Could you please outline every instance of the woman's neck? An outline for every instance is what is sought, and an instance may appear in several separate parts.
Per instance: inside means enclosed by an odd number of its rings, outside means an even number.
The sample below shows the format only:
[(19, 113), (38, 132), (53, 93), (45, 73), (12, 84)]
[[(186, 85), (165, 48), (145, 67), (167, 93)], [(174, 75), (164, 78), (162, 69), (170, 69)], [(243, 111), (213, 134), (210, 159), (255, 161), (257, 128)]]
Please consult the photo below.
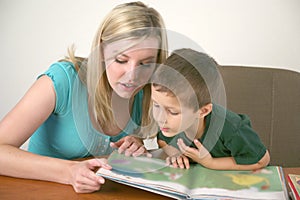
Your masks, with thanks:
[(104, 127), (103, 130), (106, 134), (111, 135), (116, 135), (122, 132), (120, 131), (125, 129), (131, 117), (132, 108), (133, 106), (134, 98), (129, 99), (121, 98), (120, 96), (113, 92), (111, 100), (112, 110), (114, 121), (116, 123), (107, 123), (107, 127)]
[[(131, 113), (134, 100), (134, 98), (130, 99), (126, 99), (122, 98), (116, 94), (112, 94), (111, 102), (113, 115), (115, 122), (105, 123), (105, 127), (100, 127), (99, 122), (96, 122), (95, 116), (91, 115), (90, 114), (91, 121), (95, 129), (107, 135), (112, 136), (118, 135), (122, 130), (124, 130), (127, 125), (129, 120), (131, 117), (130, 113)], [(89, 103), (89, 113), (93, 113), (91, 109), (90, 102)], [(100, 120), (102, 119), (97, 119)]]

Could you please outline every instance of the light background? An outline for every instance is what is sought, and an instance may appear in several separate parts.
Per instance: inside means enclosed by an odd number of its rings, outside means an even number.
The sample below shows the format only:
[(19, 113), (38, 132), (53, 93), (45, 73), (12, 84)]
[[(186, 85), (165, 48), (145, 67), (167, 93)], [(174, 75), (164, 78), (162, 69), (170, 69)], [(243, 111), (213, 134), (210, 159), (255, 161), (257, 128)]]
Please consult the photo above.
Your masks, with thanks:
[[(300, 72), (300, 0), (188, 0), (145, 0), (143, 2), (157, 9), (164, 18), (167, 29), (180, 33), (190, 38), (198, 44), (221, 64), (226, 65), (234, 65), (257, 66), (284, 68)], [(50, 64), (64, 56), (68, 47), (74, 43), (80, 56), (87, 56), (95, 33), (98, 26), (106, 14), (117, 4), (129, 1), (113, 0), (0, 0), (0, 54), (1, 62), (0, 97), (0, 119), (17, 103), (39, 74), (47, 69)]]

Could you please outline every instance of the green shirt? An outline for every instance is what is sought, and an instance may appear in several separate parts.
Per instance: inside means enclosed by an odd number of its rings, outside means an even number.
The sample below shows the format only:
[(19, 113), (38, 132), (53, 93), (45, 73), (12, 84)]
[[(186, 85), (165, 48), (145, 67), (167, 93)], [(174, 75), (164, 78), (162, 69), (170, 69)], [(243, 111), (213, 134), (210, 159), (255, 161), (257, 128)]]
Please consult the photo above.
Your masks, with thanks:
[[(214, 157), (233, 157), (237, 164), (252, 164), (256, 163), (264, 156), (266, 152), (266, 148), (255, 131), (253, 129), (249, 118), (247, 115), (237, 114), (226, 109), (220, 106), (213, 104), (213, 111), (205, 118), (205, 122), (206, 126), (203, 135), (198, 139), (210, 153)], [(178, 148), (177, 141), (180, 138), (182, 138), (185, 144), (192, 147), (196, 148), (195, 144), (186, 136), (184, 132), (178, 134), (173, 137), (166, 137), (159, 131), (157, 138), (162, 140), (171, 145)]]

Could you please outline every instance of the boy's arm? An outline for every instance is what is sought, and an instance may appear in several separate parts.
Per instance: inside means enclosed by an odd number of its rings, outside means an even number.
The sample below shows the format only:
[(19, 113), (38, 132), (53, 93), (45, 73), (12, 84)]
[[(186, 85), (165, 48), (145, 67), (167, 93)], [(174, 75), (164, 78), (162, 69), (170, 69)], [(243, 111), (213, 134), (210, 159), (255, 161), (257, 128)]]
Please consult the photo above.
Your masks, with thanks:
[(189, 147), (188, 147), (184, 144), (182, 140), (179, 139), (178, 144), (179, 147), (183, 154), (192, 159), (196, 162), (204, 166), (205, 167), (212, 169), (221, 170), (254, 170), (262, 168), (268, 165), (270, 161), (270, 156), (268, 151), (267, 150), (265, 154), (257, 163), (246, 165), (248, 164), (243, 165), (239, 164), (236, 163), (233, 157), (227, 157), (213, 158), (211, 155), (205, 148), (198, 140), (195, 140), (194, 142), (197, 148), (197, 149)]
[(222, 170), (256, 170), (267, 166), (270, 160), (269, 152), (267, 150), (265, 154), (257, 163), (253, 164), (237, 164), (235, 161), (233, 157), (226, 157), (214, 158), (210, 156), (208, 156), (202, 159), (196, 160), (195, 161), (204, 166), (211, 169)]
[(159, 148), (162, 148), (166, 155), (166, 157), (174, 157), (182, 154), (179, 150), (172, 146), (167, 144), (165, 141), (158, 139), (158, 144)]

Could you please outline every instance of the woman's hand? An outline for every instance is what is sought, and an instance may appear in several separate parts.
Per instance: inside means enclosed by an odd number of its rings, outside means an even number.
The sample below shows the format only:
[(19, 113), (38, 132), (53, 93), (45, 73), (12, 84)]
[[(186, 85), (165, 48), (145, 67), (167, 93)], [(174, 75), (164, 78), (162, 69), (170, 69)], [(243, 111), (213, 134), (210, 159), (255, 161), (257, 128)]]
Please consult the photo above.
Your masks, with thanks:
[(97, 191), (100, 189), (102, 184), (104, 184), (105, 180), (104, 178), (95, 174), (95, 170), (99, 168), (111, 169), (111, 166), (107, 164), (107, 160), (103, 158), (104, 159), (92, 159), (84, 161), (76, 162), (76, 164), (72, 165), (70, 170), (71, 176), (70, 184), (73, 186), (74, 190), (78, 193), (89, 193)]
[(116, 142), (112, 142), (111, 141), (110, 146), (114, 148), (118, 148), (118, 152), (121, 153), (123, 153), (124, 152), (126, 156), (139, 156), (145, 154), (148, 156), (151, 156), (151, 154), (147, 152), (147, 151), (143, 144), (142, 139), (132, 136), (125, 136)]

